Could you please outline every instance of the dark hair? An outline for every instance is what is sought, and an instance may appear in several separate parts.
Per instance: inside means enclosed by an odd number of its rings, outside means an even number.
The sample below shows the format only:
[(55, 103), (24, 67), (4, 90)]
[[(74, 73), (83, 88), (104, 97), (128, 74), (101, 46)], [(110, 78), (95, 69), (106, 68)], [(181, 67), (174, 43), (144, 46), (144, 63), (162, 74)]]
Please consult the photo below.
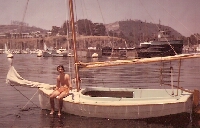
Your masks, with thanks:
[(59, 65), (57, 66), (57, 70), (58, 72), (58, 68), (62, 68), (64, 72), (65, 70), (63, 65)]

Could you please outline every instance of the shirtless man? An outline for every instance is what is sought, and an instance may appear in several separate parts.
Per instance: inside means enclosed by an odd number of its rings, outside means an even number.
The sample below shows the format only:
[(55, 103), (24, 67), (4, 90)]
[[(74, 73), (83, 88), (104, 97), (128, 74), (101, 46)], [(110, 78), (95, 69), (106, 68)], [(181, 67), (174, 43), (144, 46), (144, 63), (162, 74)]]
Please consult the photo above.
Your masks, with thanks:
[(67, 96), (69, 92), (69, 90), (71, 90), (72, 89), (70, 77), (69, 75), (64, 73), (64, 67), (61, 65), (60, 64), (57, 68), (57, 70), (59, 73), (58, 77), (57, 78), (57, 83), (56, 87), (52, 93), (51, 95), (50, 93), (50, 98), (51, 110), (50, 114), (53, 114), (55, 111), (54, 102), (54, 98), (57, 98), (59, 101), (59, 107), (58, 114), (60, 117), (61, 113), (61, 112), (63, 104), (63, 97)]

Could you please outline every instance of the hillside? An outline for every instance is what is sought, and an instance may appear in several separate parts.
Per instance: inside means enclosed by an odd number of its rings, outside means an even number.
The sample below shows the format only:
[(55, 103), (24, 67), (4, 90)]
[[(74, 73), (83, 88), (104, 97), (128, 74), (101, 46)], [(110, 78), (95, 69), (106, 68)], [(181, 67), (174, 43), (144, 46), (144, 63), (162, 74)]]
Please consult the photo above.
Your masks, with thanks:
[(33, 27), (24, 26), (14, 25), (0, 25), (0, 33), (18, 33), (22, 32), (23, 33), (27, 33), (39, 31), (42, 33), (45, 33), (49, 30), (45, 30), (41, 28)]
[(172, 28), (171, 27), (157, 24), (150, 23), (139, 21), (141, 20), (127, 20), (125, 21), (120, 21), (109, 24), (106, 25), (106, 29), (115, 33), (120, 33), (124, 34), (125, 37), (129, 40), (131, 40), (135, 42), (139, 41), (143, 41), (148, 40), (157, 36), (158, 31), (159, 33), (159, 29), (162, 30), (169, 30), (171, 31), (171, 35), (176, 38), (182, 37), (182, 35), (178, 32)]
[[(149, 38), (158, 33), (159, 29), (160, 26), (161, 30), (165, 30), (167, 29), (171, 31), (171, 33), (174, 37), (178, 37), (182, 36), (181, 34), (172, 28), (168, 26), (165, 26), (151, 23), (143, 22), (139, 20), (127, 20), (125, 21), (119, 21), (105, 25), (107, 31), (112, 31), (119, 34), (120, 32), (124, 34), (128, 39), (132, 40), (137, 38), (137, 39), (142, 37), (143, 38)], [(16, 33), (23, 32), (27, 33), (39, 31), (42, 33), (47, 33), (45, 32), (49, 31), (41, 28), (35, 27), (22, 26), (16, 25), (0, 25), (0, 33)]]
[[(144, 41), (151, 40), (156, 37), (160, 27), (161, 30), (170, 30), (172, 35), (176, 38), (182, 38), (182, 35), (178, 32), (172, 28), (168, 26), (166, 26), (150, 23), (143, 22), (139, 20), (129, 20), (125, 21), (120, 21), (105, 25), (107, 31), (109, 30), (109, 37), (105, 36), (105, 38), (100, 38), (100, 36), (92, 36), (88, 38), (88, 42), (95, 41), (93, 40), (102, 41), (109, 40), (110, 37), (115, 37), (113, 36), (119, 37), (125, 39), (128, 46), (131, 47), (135, 46)], [(68, 37), (58, 36), (51, 36), (53, 37), (39, 38), (34, 38), (14, 39), (9, 39), (9, 42), (12, 42), (13, 47), (17, 48), (21, 47), (22, 41), (27, 47), (34, 48), (41, 48), (42, 44), (43, 40), (44, 41), (50, 46), (55, 46), (56, 42), (60, 42), (64, 47), (66, 44), (66, 38)], [(43, 34), (47, 32), (48, 31), (41, 28), (24, 26), (26, 27), (21, 27), (18, 25), (0, 25), (0, 33), (19, 33), (20, 31), (23, 33), (27, 33), (39, 31)], [(0, 39), (0, 48), (3, 48), (5, 43), (8, 42), (8, 39)], [(110, 32), (111, 30), (112, 32), (111, 34)], [(83, 37), (82, 35), (79, 36)], [(117, 44), (120, 45), (122, 44)]]

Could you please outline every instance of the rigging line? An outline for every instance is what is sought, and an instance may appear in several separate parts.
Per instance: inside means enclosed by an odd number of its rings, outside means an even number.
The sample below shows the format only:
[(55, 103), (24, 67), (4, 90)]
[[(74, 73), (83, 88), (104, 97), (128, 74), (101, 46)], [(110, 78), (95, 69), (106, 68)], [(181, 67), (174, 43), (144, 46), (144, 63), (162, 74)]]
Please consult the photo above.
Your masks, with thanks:
[(73, 87), (72, 80), (72, 76), (71, 63), (71, 57), (69, 57), (69, 68), (68, 66), (69, 69), (70, 79), (72, 87)]
[[(144, 8), (147, 13), (153, 21), (155, 23), (156, 23), (152, 17), (148, 11), (145, 7), (141, 0), (139, 0), (141, 4)], [(167, 39), (166, 37), (165, 39), (174, 52), (177, 56), (177, 53), (176, 52)], [(156, 24), (156, 26), (158, 29), (159, 31), (160, 29), (160, 27)]]
[(104, 24), (105, 24), (105, 22), (102, 12), (100, 5), (98, 0), (97, 0), (98, 4), (101, 14), (102, 19)]
[[(84, 8), (85, 10), (87, 20), (88, 18), (88, 16), (87, 11), (84, 0), (83, 1)], [(91, 27), (91, 24), (88, 22), (90, 33), (90, 35), (93, 35)], [(81, 5), (82, 5), (82, 4), (81, 3)], [(87, 29), (87, 28), (86, 27), (86, 29)]]
[[(35, 93), (26, 104), (22, 109), (23, 110), (33, 98), (38, 92), (38, 89)], [(38, 107), (38, 106), (37, 105), (37, 107)]]
[(9, 84), (23, 96), (27, 99), (37, 107), (40, 107), (38, 106), (33, 102), (26, 96), (19, 90), (18, 89), (14, 87), (14, 85)]
[[(68, 25), (68, 22), (70, 18), (69, 18), (69, 12), (67, 8), (69, 7), (67, 0), (65, 0), (65, 5), (66, 5), (66, 17), (65, 18), (66, 18), (66, 26), (67, 26), (67, 41), (69, 37), (68, 33), (69, 33), (69, 25)], [(68, 44), (69, 45), (69, 44)], [(68, 46), (69, 47), (69, 46)]]
[[(85, 17), (84, 13), (83, 9), (84, 11), (83, 6), (82, 2), (81, 1), (81, 6), (83, 14), (83, 17)], [(86, 23), (84, 18), (84, 24), (86, 32), (87, 35)], [(87, 17), (87, 16), (86, 15), (86, 17)]]
[[(105, 23), (105, 22), (102, 12), (100, 5), (98, 0), (97, 1), (98, 5), (101, 15), (103, 22), (104, 25)], [(109, 35), (108, 31), (106, 31), (108, 36), (109, 36)]]
[(20, 27), (20, 34), (22, 30), (22, 25), (24, 21), (26, 12), (27, 10), (29, 0), (27, 0), (26, 6), (25, 9), (22, 20), (22, 23)]
[[(68, 66), (69, 65), (68, 69), (70, 74), (70, 79), (72, 82), (72, 77), (71, 64), (71, 60), (70, 62), (71, 58), (72, 57), (67, 58), (69, 59), (68, 64), (69, 62)], [(68, 47), (67, 45), (68, 49), (68, 55), (69, 53), (69, 29), (67, 26), (67, 43)], [(66, 11), (67, 12), (66, 15), (66, 24), (68, 27), (68, 20), (70, 19), (69, 16), (69, 10), (68, 12), (66, 8)], [(69, 6), (67, 0), (65, 0), (66, 7), (67, 9)]]
[[(77, 24), (77, 15), (76, 4), (76, 0), (74, 0), (74, 8), (76, 19), (75, 20)], [(75, 31), (78, 32), (78, 25), (75, 26)]]
[[(161, 7), (172, 17), (178, 22), (188, 31), (191, 33), (193, 32), (187, 28), (184, 24), (177, 19), (168, 11), (162, 6), (161, 5), (159, 2), (156, 3), (160, 5), (160, 7)], [(198, 37), (194, 35), (196, 37), (199, 39)]]
[[(181, 66), (181, 59), (179, 60), (179, 64), (178, 77), (178, 86), (179, 88), (180, 82), (180, 78)], [(178, 94), (178, 89), (177, 90), (177, 96)]]
[(162, 86), (163, 82), (163, 73), (164, 63), (161, 59), (160, 63), (161, 61), (160, 74), (160, 86)]
[[(104, 25), (105, 23), (105, 22), (102, 12), (101, 7), (98, 0), (97, 1), (98, 5), (101, 15), (103, 22)], [(109, 29), (108, 32), (106, 29), (106, 33), (108, 37), (110, 37), (109, 33)], [(114, 44), (112, 42), (112, 52), (113, 54), (113, 46)], [(113, 36), (114, 36), (114, 32), (113, 32), (112, 41), (114, 37)], [(110, 56), (112, 57), (114, 55)], [(105, 40), (104, 41), (105, 43)]]
[(65, 0), (66, 8), (66, 23), (65, 21), (66, 25), (66, 27), (67, 31), (66, 29), (67, 34), (66, 32), (67, 36), (67, 43), (68, 55), (69, 53), (69, 21), (70, 19), (69, 14), (69, 10), (67, 9), (69, 6), (67, 0)]
[[(139, 0), (141, 4), (144, 8), (147, 13), (153, 21), (155, 23), (156, 23), (153, 18), (148, 11), (144, 5), (141, 0)], [(159, 26), (156, 24), (155, 24), (158, 29), (159, 31)]]

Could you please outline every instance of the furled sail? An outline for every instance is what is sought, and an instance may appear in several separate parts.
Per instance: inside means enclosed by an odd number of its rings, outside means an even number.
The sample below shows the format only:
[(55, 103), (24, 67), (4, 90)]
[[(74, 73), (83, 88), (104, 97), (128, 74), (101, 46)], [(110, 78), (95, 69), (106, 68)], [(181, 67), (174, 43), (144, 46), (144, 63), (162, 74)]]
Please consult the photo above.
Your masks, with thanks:
[(6, 82), (7, 83), (13, 86), (22, 86), (31, 87), (40, 88), (51, 89), (56, 86), (54, 85), (52, 85), (44, 83), (35, 82), (27, 80), (26, 80), (19, 75), (13, 66), (10, 66), (10, 68), (7, 75)]
[(183, 59), (200, 58), (200, 54), (198, 53), (195, 53), (191, 54), (183, 54), (172, 56), (161, 57), (145, 58), (139, 59), (123, 60), (116, 60), (112, 61), (96, 62), (95, 62), (86, 63), (80, 62), (76, 64), (81, 68), (90, 68), (101, 67), (112, 66), (123, 65), (134, 64), (149, 63), (153, 62), (166, 61), (178, 60)]

